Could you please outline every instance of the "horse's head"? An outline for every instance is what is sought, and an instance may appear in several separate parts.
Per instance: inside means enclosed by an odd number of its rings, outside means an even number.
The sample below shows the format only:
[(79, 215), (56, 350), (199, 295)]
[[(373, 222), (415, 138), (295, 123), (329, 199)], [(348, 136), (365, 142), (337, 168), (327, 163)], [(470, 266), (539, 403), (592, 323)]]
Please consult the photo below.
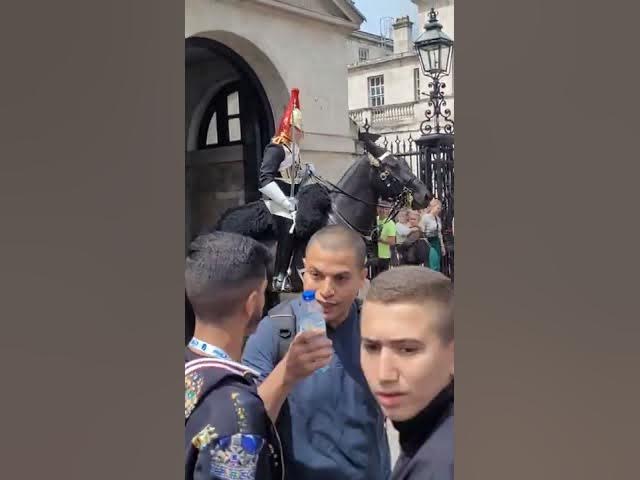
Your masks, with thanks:
[(372, 167), (372, 179), (374, 186), (380, 197), (386, 200), (395, 200), (406, 188), (412, 193), (412, 208), (417, 209), (426, 208), (431, 200), (432, 196), (426, 185), (415, 176), (406, 161), (395, 156), (388, 151), (374, 143), (370, 139), (365, 137), (361, 137), (370, 155), (369, 160)]

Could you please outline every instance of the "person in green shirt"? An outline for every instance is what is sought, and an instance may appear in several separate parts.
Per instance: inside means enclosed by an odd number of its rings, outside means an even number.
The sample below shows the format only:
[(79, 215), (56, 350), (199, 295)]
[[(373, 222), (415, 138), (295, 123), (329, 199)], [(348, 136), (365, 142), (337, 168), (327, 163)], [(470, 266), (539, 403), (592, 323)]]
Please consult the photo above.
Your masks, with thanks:
[(386, 207), (379, 207), (378, 212), (377, 224), (379, 228), (378, 251), (378, 256), (377, 267), (375, 270), (373, 277), (377, 276), (380, 273), (389, 269), (392, 255), (391, 249), (396, 243), (396, 226), (394, 221), (388, 218), (390, 213), (390, 208)]

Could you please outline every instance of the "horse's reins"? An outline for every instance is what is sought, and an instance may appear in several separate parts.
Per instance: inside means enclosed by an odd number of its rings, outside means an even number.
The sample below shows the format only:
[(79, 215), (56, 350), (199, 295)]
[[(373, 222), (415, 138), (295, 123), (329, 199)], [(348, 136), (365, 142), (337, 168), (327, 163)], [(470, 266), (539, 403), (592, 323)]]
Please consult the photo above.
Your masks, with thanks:
[[(338, 217), (350, 228), (355, 231), (368, 240), (372, 239), (373, 232), (390, 221), (394, 220), (400, 210), (402, 205), (406, 199), (407, 194), (412, 192), (404, 185), (402, 192), (396, 196), (390, 214), (381, 225), (377, 225), (368, 233), (361, 230), (350, 223), (338, 210), (334, 210)], [(330, 187), (333, 191), (332, 193), (338, 193), (346, 196), (365, 205), (375, 207), (386, 207), (386, 205), (368, 202), (350, 194), (331, 182), (317, 175), (313, 172), (309, 170), (308, 175), (313, 178), (326, 187)], [(386, 169), (384, 173), (392, 176), (398, 183), (402, 182), (391, 172)]]
[[(319, 176), (312, 172), (309, 172), (309, 177), (316, 179), (320, 183), (331, 188), (333, 190), (328, 193), (338, 193), (348, 197), (365, 205), (375, 207), (384, 207), (388, 206), (384, 204), (374, 203), (368, 202), (357, 197), (345, 191), (333, 183)], [(410, 189), (403, 187), (403, 191), (396, 197), (396, 202), (403, 197), (406, 193), (410, 193)], [(393, 177), (399, 183), (401, 183), (399, 179), (394, 175), (390, 172), (386, 172)]]

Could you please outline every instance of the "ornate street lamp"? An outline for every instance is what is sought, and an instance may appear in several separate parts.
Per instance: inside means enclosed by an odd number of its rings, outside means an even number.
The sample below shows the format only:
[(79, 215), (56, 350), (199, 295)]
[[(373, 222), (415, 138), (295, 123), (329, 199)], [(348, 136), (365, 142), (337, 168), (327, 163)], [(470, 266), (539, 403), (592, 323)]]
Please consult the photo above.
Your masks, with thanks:
[(454, 241), (452, 229), (454, 213), (454, 123), (451, 119), (451, 110), (447, 108), (444, 93), (445, 84), (440, 79), (449, 75), (454, 41), (442, 31), (442, 26), (437, 20), (437, 12), (432, 8), (422, 34), (413, 44), (418, 57), (423, 74), (430, 78), (428, 97), (428, 108), (425, 112), (426, 119), (420, 125), (421, 136), (416, 142), (419, 152), (420, 178), (427, 186), (435, 197), (441, 201), (443, 206), (442, 216), (442, 230), (446, 253), (441, 262), (442, 272), (453, 280), (454, 272)]
[[(451, 58), (453, 50), (453, 40), (442, 31), (442, 26), (437, 20), (437, 13), (433, 7), (429, 13), (429, 19), (424, 28), (424, 32), (414, 41), (414, 47), (419, 58), (423, 74), (432, 80), (429, 84), (429, 105), (434, 110), (428, 109), (425, 113), (425, 118), (420, 127), (421, 132), (425, 135), (432, 133), (453, 133), (453, 122), (450, 118), (452, 112), (448, 109), (441, 109), (447, 105), (442, 90), (447, 86), (440, 81), (441, 77), (447, 76), (450, 72)], [(435, 120), (435, 126), (431, 125), (431, 120)], [(441, 120), (445, 125), (440, 125)]]

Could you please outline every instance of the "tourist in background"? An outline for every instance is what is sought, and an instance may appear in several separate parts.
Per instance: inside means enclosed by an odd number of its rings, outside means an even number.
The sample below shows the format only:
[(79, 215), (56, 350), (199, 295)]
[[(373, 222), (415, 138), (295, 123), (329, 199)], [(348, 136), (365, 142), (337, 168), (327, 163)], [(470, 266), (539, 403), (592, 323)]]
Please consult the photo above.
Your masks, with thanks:
[(400, 244), (404, 242), (404, 241), (411, 231), (411, 227), (409, 226), (409, 222), (408, 218), (409, 210), (407, 209), (402, 209), (398, 214), (395, 219), (396, 227), (396, 244)]
[(395, 219), (396, 229), (396, 245), (392, 247), (392, 265), (397, 266), (401, 264), (402, 260), (400, 252), (401, 246), (411, 232), (411, 228), (408, 223), (408, 216), (409, 210), (405, 208), (400, 210)]
[(442, 258), (446, 253), (442, 233), (442, 224), (440, 216), (442, 212), (442, 202), (434, 198), (429, 205), (426, 213), (422, 216), (421, 223), (421, 227), (430, 246), (428, 265), (429, 268), (436, 271), (441, 271)]
[(391, 219), (389, 217), (391, 209), (387, 206), (382, 206), (378, 208), (377, 226), (378, 224), (378, 256), (375, 267), (373, 277), (377, 276), (380, 273), (389, 269), (391, 262), (391, 247), (396, 246), (396, 238), (397, 232), (395, 222)]
[(407, 216), (409, 233), (402, 244), (398, 248), (401, 258), (401, 263), (405, 265), (419, 265), (426, 266), (429, 256), (429, 247), (424, 238), (423, 232), (420, 226), (421, 215), (419, 211), (411, 210)]

